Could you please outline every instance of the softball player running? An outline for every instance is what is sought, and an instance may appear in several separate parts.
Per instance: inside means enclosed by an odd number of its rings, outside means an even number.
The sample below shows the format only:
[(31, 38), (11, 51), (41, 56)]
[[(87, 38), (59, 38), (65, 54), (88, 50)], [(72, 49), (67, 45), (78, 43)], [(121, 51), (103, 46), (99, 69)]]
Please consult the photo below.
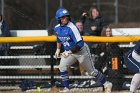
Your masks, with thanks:
[(137, 89), (140, 85), (140, 41), (138, 41), (138, 42), (135, 46), (135, 47), (130, 50), (126, 55), (125, 58), (125, 62), (126, 66), (128, 69), (129, 70), (133, 72), (134, 73), (135, 73), (131, 81), (130, 89), (130, 93), (135, 93)]
[(69, 12), (65, 9), (63, 8), (59, 8), (61, 9), (58, 9), (55, 16), (59, 23), (59, 24), (55, 26), (54, 30), (57, 36), (57, 50), (56, 48), (55, 56), (56, 58), (60, 57), (60, 51), (61, 46), (63, 46), (65, 51), (62, 53), (61, 54), (62, 55), (61, 58), (59, 66), (59, 68), (61, 75), (62, 80), (65, 88), (60, 92), (65, 92), (69, 91), (69, 80), (67, 68), (71, 65), (77, 60), (85, 68), (89, 74), (90, 75), (96, 78), (97, 82), (103, 85), (104, 84), (106, 84), (106, 79), (104, 75), (96, 69), (95, 69), (93, 61), (91, 57), (90, 51), (88, 45), (83, 41), (78, 29), (77, 28), (71, 21)]

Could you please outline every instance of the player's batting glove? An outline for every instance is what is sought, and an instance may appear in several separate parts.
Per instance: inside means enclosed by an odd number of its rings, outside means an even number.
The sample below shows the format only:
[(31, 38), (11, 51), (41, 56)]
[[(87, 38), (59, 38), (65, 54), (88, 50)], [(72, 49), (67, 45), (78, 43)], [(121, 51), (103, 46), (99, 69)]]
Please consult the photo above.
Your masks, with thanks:
[(56, 59), (60, 57), (60, 49), (58, 47), (55, 53), (55, 57)]
[(73, 53), (69, 50), (70, 51), (64, 51), (61, 55), (66, 58), (67, 57), (71, 54)]

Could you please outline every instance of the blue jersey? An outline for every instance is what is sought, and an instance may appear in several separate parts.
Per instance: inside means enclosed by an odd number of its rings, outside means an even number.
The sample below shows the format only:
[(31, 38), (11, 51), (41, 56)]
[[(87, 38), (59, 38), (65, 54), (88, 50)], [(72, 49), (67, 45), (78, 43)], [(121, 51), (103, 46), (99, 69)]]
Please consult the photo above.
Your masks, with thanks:
[[(135, 73), (140, 73), (140, 60), (139, 62), (140, 58), (140, 41), (138, 41), (134, 47), (128, 52), (126, 53), (125, 58), (125, 62), (126, 66), (128, 69), (129, 70)], [(133, 57), (132, 54), (132, 52), (133, 53)], [(133, 51), (134, 51), (135, 52), (133, 52)]]
[(78, 45), (81, 49), (84, 45), (84, 41), (83, 41), (78, 29), (72, 22), (70, 22), (66, 25), (62, 26), (59, 25), (61, 24), (56, 25), (54, 29), (54, 30), (57, 35), (57, 41), (58, 43), (62, 43), (63, 47), (64, 45), (64, 50), (69, 51), (67, 50), (71, 50), (75, 45)]
[(136, 45), (134, 47), (134, 52), (140, 55), (140, 41), (138, 41)]

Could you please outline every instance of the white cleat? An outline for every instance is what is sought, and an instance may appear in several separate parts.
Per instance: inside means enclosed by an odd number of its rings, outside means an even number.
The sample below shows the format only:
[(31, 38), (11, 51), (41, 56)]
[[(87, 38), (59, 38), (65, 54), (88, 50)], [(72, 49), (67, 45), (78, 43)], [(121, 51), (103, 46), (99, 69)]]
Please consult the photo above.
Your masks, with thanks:
[(69, 89), (65, 87), (66, 88), (64, 88), (58, 92), (62, 93), (70, 93), (70, 89)]
[(112, 83), (108, 81), (107, 80), (104, 84), (104, 89), (105, 93), (111, 93), (112, 87)]

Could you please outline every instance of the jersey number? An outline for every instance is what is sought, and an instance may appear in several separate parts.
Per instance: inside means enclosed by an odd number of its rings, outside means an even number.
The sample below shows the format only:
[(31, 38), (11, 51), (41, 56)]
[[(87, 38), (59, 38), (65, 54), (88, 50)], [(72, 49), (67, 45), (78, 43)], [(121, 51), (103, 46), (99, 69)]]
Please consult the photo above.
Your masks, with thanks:
[(62, 43), (65, 45), (63, 46), (69, 46), (71, 45), (67, 42)]

